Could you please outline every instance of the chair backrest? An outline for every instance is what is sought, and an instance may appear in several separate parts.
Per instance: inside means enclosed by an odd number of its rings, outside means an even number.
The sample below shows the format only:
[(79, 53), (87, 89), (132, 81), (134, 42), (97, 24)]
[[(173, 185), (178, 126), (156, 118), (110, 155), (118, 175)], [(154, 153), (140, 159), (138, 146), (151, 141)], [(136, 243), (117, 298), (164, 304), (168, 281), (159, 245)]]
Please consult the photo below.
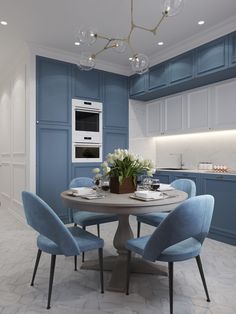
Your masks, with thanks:
[(93, 186), (94, 182), (93, 184), (93, 179), (92, 179), (88, 177), (76, 177), (78, 178), (74, 178), (71, 182), (70, 181), (69, 188), (84, 187), (89, 187)]
[(187, 199), (186, 201), (181, 204), (175, 209), (164, 219), (151, 236), (145, 247), (143, 258), (153, 261), (158, 260), (158, 258), (165, 249), (177, 243), (190, 238), (194, 238), (202, 244), (209, 231), (210, 226), (214, 207), (214, 197), (210, 195), (202, 195)]
[(177, 179), (171, 183), (171, 186), (178, 190), (180, 190), (186, 192), (188, 194), (188, 198), (196, 196), (196, 185), (194, 181), (189, 179)]
[(64, 255), (68, 256), (77, 255), (81, 252), (76, 242), (71, 234), (56, 214), (49, 205), (44, 202), (41, 198), (34, 194), (29, 192), (23, 191), (22, 193), (22, 197), (26, 219), (28, 224), (34, 229), (42, 235), (46, 237), (56, 243)]

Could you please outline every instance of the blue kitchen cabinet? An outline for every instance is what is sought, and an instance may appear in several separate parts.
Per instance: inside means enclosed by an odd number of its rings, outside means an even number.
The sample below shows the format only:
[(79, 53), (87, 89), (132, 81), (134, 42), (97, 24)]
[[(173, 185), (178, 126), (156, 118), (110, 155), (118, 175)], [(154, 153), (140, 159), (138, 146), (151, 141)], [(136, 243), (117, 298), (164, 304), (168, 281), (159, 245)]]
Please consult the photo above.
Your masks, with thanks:
[(36, 80), (37, 82), (37, 90), (36, 94), (37, 100), (37, 120), (41, 123), (52, 123), (66, 125), (70, 123), (71, 113), (71, 92), (71, 65), (68, 63), (42, 57), (37, 57), (36, 61), (37, 71), (37, 76)]
[(226, 69), (228, 66), (228, 36), (225, 36), (220, 38), (203, 45), (197, 48), (196, 47), (195, 54), (196, 60), (195, 65), (196, 77), (205, 75), (222, 70)]
[(172, 182), (172, 172), (164, 171), (157, 170), (153, 176), (155, 178), (159, 179), (161, 183), (163, 183), (168, 184)]
[(37, 186), (36, 191), (39, 196), (50, 205), (64, 222), (68, 222), (68, 209), (64, 208), (60, 197), (60, 193), (68, 188), (68, 183), (70, 180), (71, 147), (70, 144), (70, 127), (52, 125), (38, 124), (37, 128)]
[(191, 51), (187, 52), (176, 57), (170, 60), (169, 61), (169, 77), (168, 79), (170, 84), (178, 84), (187, 80), (191, 80), (193, 78), (194, 72), (194, 64), (193, 59), (194, 53), (192, 49)]
[(89, 177), (93, 178), (94, 177), (94, 173), (91, 171), (95, 168), (99, 168), (100, 167), (100, 163), (75, 163), (73, 164), (72, 165), (72, 179), (78, 177)]
[(195, 182), (196, 186), (196, 189), (197, 195), (203, 194), (201, 192), (201, 175), (197, 173), (187, 172), (179, 172), (176, 171), (172, 173), (172, 180), (181, 179), (189, 179)]
[(127, 149), (128, 147), (128, 130), (126, 129), (104, 129), (104, 139), (103, 152), (104, 160), (108, 153), (112, 153), (114, 150), (119, 148), (122, 149)]
[(236, 32), (232, 33), (231, 32), (229, 39), (229, 66), (236, 66)]
[(215, 204), (211, 227), (209, 236), (214, 239), (231, 244), (236, 245), (236, 181), (236, 176), (230, 175), (206, 174), (202, 174), (202, 194), (210, 194), (214, 196), (215, 200)]
[(148, 82), (148, 89), (150, 90), (155, 89), (159, 89), (164, 87), (167, 85), (168, 77), (168, 65), (167, 61), (152, 67), (149, 71)]
[(103, 90), (103, 107), (104, 113), (103, 120), (105, 129), (108, 127), (113, 128), (123, 128), (128, 129), (128, 82), (127, 77), (120, 75), (107, 72), (104, 72), (104, 76), (103, 81), (104, 85)]
[(148, 72), (141, 75), (136, 74), (130, 77), (129, 82), (130, 97), (131, 96), (133, 96), (145, 93), (147, 90), (147, 84), (148, 76)]
[(74, 65), (73, 65), (72, 69), (73, 77), (72, 92), (73, 98), (85, 99), (101, 101), (102, 99), (102, 91), (101, 93), (102, 85), (102, 72), (98, 70), (95, 69), (91, 71), (84, 71), (80, 70), (78, 66)]

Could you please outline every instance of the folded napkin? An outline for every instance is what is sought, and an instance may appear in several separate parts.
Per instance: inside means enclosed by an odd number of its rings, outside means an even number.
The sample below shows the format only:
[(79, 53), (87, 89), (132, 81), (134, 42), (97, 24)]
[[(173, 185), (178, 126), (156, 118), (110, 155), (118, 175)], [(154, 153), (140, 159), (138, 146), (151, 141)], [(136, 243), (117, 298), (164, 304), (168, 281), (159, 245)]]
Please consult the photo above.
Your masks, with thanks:
[(154, 191), (135, 191), (135, 193), (134, 193), (136, 197), (146, 199), (158, 199), (163, 198), (163, 197), (162, 193)]
[(160, 192), (174, 190), (174, 189), (171, 185), (167, 184), (165, 184), (161, 183), (159, 189), (158, 189)]
[(83, 196), (87, 195), (96, 194), (96, 191), (89, 187), (79, 187), (75, 188), (70, 188), (70, 191), (74, 192), (73, 193), (73, 195), (79, 196)]

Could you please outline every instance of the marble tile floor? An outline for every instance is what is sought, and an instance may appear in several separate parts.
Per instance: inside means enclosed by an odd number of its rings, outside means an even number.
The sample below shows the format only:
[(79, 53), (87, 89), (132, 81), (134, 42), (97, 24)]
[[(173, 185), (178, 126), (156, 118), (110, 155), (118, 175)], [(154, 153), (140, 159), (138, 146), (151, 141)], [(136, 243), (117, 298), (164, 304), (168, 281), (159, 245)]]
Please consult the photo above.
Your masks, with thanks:
[[(82, 270), (74, 273), (73, 266), (73, 258), (61, 256), (57, 260), (52, 298), (52, 307), (50, 311), (45, 309), (47, 296), (50, 256), (43, 253), (36, 278), (34, 287), (29, 286), (37, 250), (35, 242), (36, 234), (23, 223), (18, 220), (2, 207), (0, 207), (0, 314), (17, 314), (22, 313), (33, 314), (37, 313), (66, 314), (162, 314), (169, 313), (168, 288), (168, 278), (149, 275), (131, 275), (130, 295), (106, 291), (103, 296), (99, 291), (99, 272)], [(174, 285), (174, 314), (236, 314), (236, 247), (207, 239), (204, 245), (202, 253), (202, 261), (212, 302), (207, 303), (195, 260), (188, 261), (175, 264)], [(112, 246), (112, 241), (116, 223), (101, 225), (101, 234), (105, 241), (104, 256), (115, 252)], [(142, 225), (142, 234), (149, 234), (153, 228)], [(85, 255), (87, 259), (96, 257), (96, 251)], [(132, 228), (136, 232), (136, 225), (135, 218), (131, 217)], [(105, 272), (105, 288), (108, 282), (110, 274)], [(90, 232), (96, 232), (96, 228), (90, 227)]]

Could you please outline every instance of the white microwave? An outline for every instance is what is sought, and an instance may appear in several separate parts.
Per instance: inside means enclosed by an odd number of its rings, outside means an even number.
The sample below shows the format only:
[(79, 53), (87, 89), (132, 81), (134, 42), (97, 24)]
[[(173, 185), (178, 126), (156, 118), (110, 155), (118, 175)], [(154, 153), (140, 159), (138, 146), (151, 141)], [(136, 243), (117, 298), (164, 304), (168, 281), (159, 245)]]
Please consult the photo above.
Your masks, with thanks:
[(102, 143), (102, 103), (98, 102), (89, 101), (74, 99), (72, 99), (72, 142), (78, 142), (83, 143), (81, 142), (92, 143)]
[(102, 144), (100, 143), (76, 143), (72, 143), (72, 162), (102, 162)]

